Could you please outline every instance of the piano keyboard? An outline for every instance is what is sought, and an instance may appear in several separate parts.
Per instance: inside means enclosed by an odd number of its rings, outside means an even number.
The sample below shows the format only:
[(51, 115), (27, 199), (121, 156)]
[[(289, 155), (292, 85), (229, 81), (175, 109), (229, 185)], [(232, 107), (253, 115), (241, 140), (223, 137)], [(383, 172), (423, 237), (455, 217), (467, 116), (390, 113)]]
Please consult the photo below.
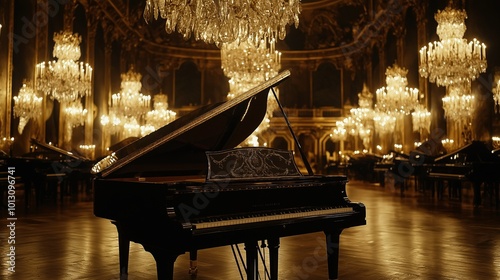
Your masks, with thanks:
[(195, 229), (203, 229), (236, 225), (255, 223), (266, 222), (271, 221), (291, 219), (317, 216), (337, 214), (344, 213), (353, 212), (352, 207), (341, 207), (339, 208), (323, 209), (317, 210), (305, 211), (301, 211), (290, 213), (282, 213), (274, 215), (270, 215), (251, 217), (239, 218), (224, 220), (213, 221), (209, 222), (193, 223)]

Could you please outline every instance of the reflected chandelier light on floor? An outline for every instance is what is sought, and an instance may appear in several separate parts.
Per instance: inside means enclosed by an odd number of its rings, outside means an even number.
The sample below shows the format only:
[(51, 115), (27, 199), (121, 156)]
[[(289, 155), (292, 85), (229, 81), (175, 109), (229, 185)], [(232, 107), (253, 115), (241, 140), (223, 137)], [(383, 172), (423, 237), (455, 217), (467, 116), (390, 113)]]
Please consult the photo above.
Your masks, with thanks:
[(143, 15), (146, 21), (160, 17), (165, 19), (165, 30), (169, 34), (175, 31), (183, 35), (186, 40), (193, 35), (195, 40), (201, 40), (208, 43), (214, 43), (219, 46), (223, 43), (251, 40), (256, 43), (263, 39), (283, 40), (286, 35), (286, 26), (293, 23), (298, 28), (301, 7), (300, 0), (194, 0), (190, 1), (180, 0), (147, 0)]
[(408, 70), (395, 64), (391, 67), (388, 67), (386, 71), (386, 87), (379, 88), (376, 92), (376, 98), (377, 100), (376, 109), (389, 114), (409, 114), (414, 108), (418, 102), (418, 89), (407, 87), (408, 83), (406, 77)]
[(57, 60), (41, 63), (36, 65), (36, 88), (46, 93), (50, 98), (55, 99), (62, 103), (68, 103), (76, 100), (84, 96), (91, 94), (92, 67), (87, 63), (77, 62), (81, 54), (80, 49), (81, 37), (76, 33), (74, 34), (68, 31), (63, 31), (54, 34), (54, 38), (55, 45), (53, 51), (53, 55)]
[(42, 102), (43, 98), (36, 95), (35, 92), (31, 86), (27, 85), (27, 82), (24, 82), (22, 87), (19, 91), (18, 95), (13, 97), (14, 101), (14, 106), (13, 108), (14, 116), (20, 118), (19, 122), (18, 131), (21, 135), (25, 126), (30, 119), (35, 119), (42, 115)]
[(470, 82), (474, 80), (482, 73), (486, 71), (487, 64), (486, 59), (486, 46), (475, 39), (470, 42), (463, 38), (466, 30), (465, 21), (467, 16), (465, 11), (453, 9), (449, 6), (442, 11), (439, 10), (434, 16), (438, 24), (436, 32), (441, 41), (430, 43), (420, 49), (419, 58), (419, 72), (422, 77), (429, 78), (430, 82), (435, 83), (439, 86), (449, 86), (457, 83)]

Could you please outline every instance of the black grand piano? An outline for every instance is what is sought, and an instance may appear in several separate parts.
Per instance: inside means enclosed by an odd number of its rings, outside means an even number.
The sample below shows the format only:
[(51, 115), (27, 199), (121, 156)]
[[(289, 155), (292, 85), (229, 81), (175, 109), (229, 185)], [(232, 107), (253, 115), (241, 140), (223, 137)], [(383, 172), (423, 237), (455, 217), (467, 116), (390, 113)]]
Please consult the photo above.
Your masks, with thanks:
[(235, 244), (246, 244), (246, 279), (259, 279), (257, 241), (267, 240), (270, 252), (269, 269), (270, 279), (278, 279), (278, 250), (280, 237), (316, 232), (325, 232), (328, 251), (328, 279), (337, 279), (338, 270), (339, 236), (343, 229), (365, 224), (365, 206), (361, 203), (353, 203), (347, 197), (345, 187), (347, 181), (345, 176), (302, 175), (296, 165), (292, 152), (266, 148), (236, 148), (260, 123), (266, 112), (268, 93), (279, 83), (291, 74), (286, 70), (272, 79), (229, 101), (209, 105), (191, 113), (120, 149), (102, 160), (92, 168), (96, 176), (94, 183), (94, 215), (108, 219), (117, 226), (119, 247), (121, 277), (127, 275), (129, 247), (130, 240), (139, 243), (155, 257), (158, 279), (173, 279), (174, 263), (178, 255), (206, 248)]
[(432, 184), (437, 184), (437, 195), (441, 198), (445, 181), (448, 186), (450, 196), (455, 196), (461, 200), (461, 190), (463, 181), (472, 183), (474, 195), (473, 200), (474, 207), (482, 204), (481, 188), (483, 185), (485, 191), (495, 200), (496, 208), (499, 204), (499, 197), (498, 190), (500, 182), (500, 157), (482, 141), (473, 141), (454, 151), (433, 159), (432, 162), (423, 164), (423, 166), (426, 171), (424, 179), (432, 181)]
[(31, 142), (31, 152), (18, 156), (7, 157), (5, 160), (10, 166), (16, 166), (16, 172), (20, 177), (25, 189), (25, 202), (28, 207), (31, 199), (32, 188), (35, 190), (37, 205), (46, 196), (50, 194), (56, 200), (59, 193), (61, 202), (65, 194), (70, 193), (74, 193), (81, 183), (90, 191), (91, 184), (90, 179), (90, 169), (96, 163), (91, 160), (75, 152), (71, 152), (49, 144), (44, 143), (32, 137)]

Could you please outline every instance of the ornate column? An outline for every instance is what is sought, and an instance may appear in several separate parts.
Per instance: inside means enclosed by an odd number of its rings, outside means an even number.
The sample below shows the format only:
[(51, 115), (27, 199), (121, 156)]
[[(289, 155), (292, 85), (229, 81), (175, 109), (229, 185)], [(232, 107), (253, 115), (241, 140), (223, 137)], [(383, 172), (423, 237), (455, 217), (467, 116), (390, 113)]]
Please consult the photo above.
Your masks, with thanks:
[(13, 67), (12, 63), (14, 47), (15, 34), (13, 34), (14, 28), (14, 8), (15, 2), (10, 0), (0, 0), (0, 8), (3, 14), (0, 23), (2, 26), (0, 34), (0, 142), (4, 137), (9, 139), (12, 135), (10, 129), (11, 125), (12, 105), (12, 75)]
[[(426, 15), (427, 9), (426, 9), (428, 1), (426, 0), (423, 2), (426, 4), (418, 5), (414, 5), (414, 10), (416, 14), (417, 28), (417, 41), (419, 49), (427, 44), (428, 40), (427, 35), (427, 19)], [(424, 95), (424, 101), (423, 103), (428, 109), (430, 105), (428, 90), (428, 80), (425, 78), (419, 75), (419, 92)]]
[[(84, 145), (91, 145), (95, 144), (93, 139), (94, 133), (94, 128), (93, 126), (96, 115), (94, 114), (97, 109), (94, 103), (95, 87), (96, 86), (92, 85), (91, 94), (85, 97), (85, 108), (88, 112), (86, 116), (85, 125), (85, 130)], [(86, 48), (87, 56), (86, 54), (87, 62), (95, 68), (95, 45), (97, 29), (97, 25), (95, 21), (88, 21), (87, 26), (87, 44)], [(92, 82), (95, 83), (94, 77), (92, 77)], [(89, 9), (85, 12), (89, 15)], [(95, 72), (92, 72), (94, 76)]]
[[(47, 23), (49, 20), (49, 14), (43, 11), (48, 11), (48, 0), (42, 0), (38, 2), (37, 9), (40, 9), (41, 13), (44, 17), (44, 19), (38, 21), (35, 44), (35, 50), (34, 66), (42, 61), (49, 61), (48, 44), (48, 25), (42, 23)], [(41, 117), (37, 119), (37, 123), (36, 126), (40, 129), (37, 131), (37, 135), (32, 135), (32, 137), (42, 142), (46, 142), (46, 122), (47, 118), (51, 115), (52, 111), (46, 108), (53, 108), (53, 106), (47, 106), (47, 102), (53, 102), (52, 100), (48, 100), (44, 97), (42, 101), (42, 113)], [(36, 79), (35, 75), (33, 75), (33, 81), (35, 85), (36, 83), (35, 79)]]

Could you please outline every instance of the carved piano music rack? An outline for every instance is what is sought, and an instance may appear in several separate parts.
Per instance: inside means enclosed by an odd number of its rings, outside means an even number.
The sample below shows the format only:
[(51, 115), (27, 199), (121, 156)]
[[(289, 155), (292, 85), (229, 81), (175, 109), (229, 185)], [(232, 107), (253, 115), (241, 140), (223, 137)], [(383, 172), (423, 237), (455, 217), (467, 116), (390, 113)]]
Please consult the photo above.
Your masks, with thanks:
[(268, 240), (270, 255), (270, 279), (275, 280), (278, 275), (278, 250), (280, 237), (323, 231), (328, 245), (328, 261), (329, 279), (336, 279), (338, 272), (338, 249), (339, 235), (343, 229), (366, 224), (364, 204), (351, 202), (346, 195), (345, 187), (347, 180), (345, 176), (302, 175), (295, 163), (292, 152), (266, 148), (235, 148), (254, 131), (265, 115), (268, 95), (273, 88), (291, 74), (286, 70), (270, 80), (231, 100), (203, 107), (118, 150), (99, 162), (93, 168), (94, 178), (94, 215), (111, 220), (116, 225), (118, 232), (121, 276), (127, 274), (129, 248), (130, 240), (142, 244), (144, 249), (152, 253), (156, 261), (158, 279), (173, 279), (174, 263), (178, 255), (206, 248), (243, 243), (246, 249), (247, 279), (258, 279), (257, 241)]

